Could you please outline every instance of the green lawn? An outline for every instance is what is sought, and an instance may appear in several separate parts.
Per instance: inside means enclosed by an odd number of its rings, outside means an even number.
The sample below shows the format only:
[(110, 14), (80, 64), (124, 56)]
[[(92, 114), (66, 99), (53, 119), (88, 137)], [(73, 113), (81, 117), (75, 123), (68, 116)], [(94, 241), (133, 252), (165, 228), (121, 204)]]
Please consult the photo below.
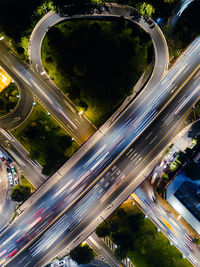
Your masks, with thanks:
[(138, 207), (132, 204), (132, 201), (128, 201), (121, 205), (102, 225), (108, 227), (110, 232), (109, 236), (118, 247), (116, 251), (116, 255), (120, 254), (130, 258), (131, 262), (137, 267), (170, 267), (193, 267), (187, 260), (183, 258), (180, 252), (173, 246), (171, 246), (169, 241), (162, 233), (157, 231), (157, 229), (153, 223), (149, 219), (145, 219), (144, 214), (140, 211)]
[(49, 175), (53, 173), (69, 159), (75, 152), (79, 147), (77, 143), (73, 141), (71, 137), (68, 135), (66, 133), (50, 115), (48, 115), (46, 110), (40, 105), (37, 102), (30, 115), (26, 121), (16, 129), (11, 131), (11, 132), (20, 142), (27, 150), (30, 154), (31, 158), (37, 160), (43, 167), (43, 173)]
[(33, 193), (36, 189), (29, 181), (24, 175), (22, 175), (18, 178), (20, 179), (20, 184), (23, 186), (27, 186), (31, 188), (31, 193)]
[(147, 53), (151, 43), (149, 37), (135, 25), (131, 25), (123, 20), (103, 21), (92, 21), (83, 20), (79, 21), (63, 22), (48, 31), (42, 45), (42, 61), (45, 68), (51, 78), (72, 101), (76, 105), (78, 110), (84, 109), (86, 115), (96, 126), (100, 126), (105, 120), (109, 118), (118, 107), (122, 104), (126, 97), (132, 93), (132, 89), (147, 66)]

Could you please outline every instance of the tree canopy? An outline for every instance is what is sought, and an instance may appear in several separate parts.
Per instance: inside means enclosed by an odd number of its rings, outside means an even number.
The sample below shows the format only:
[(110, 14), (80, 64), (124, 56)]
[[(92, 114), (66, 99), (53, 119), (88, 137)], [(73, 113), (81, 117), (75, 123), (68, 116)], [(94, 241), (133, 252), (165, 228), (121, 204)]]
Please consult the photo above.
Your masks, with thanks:
[(31, 25), (33, 17), (34, 17), (34, 13), (38, 6), (42, 4), (45, 1), (41, 0), (22, 0), (18, 1), (14, 0), (0, 0), (0, 27), (3, 32), (10, 37), (16, 39), (14, 40), (19, 40), (21, 37)]
[(17, 185), (13, 187), (11, 193), (11, 199), (14, 201), (21, 202), (25, 200), (31, 193), (31, 188), (27, 186)]
[(92, 249), (86, 244), (82, 246), (79, 246), (75, 248), (72, 251), (71, 249), (70, 255), (71, 259), (77, 262), (77, 264), (89, 264), (94, 258), (94, 253)]

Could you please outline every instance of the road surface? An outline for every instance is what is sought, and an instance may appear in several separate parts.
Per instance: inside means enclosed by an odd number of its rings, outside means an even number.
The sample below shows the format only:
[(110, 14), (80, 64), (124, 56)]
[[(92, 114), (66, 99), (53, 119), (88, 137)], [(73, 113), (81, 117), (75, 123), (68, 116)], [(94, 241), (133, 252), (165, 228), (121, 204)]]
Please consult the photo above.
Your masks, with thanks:
[[(137, 99), (90, 150), (65, 174), (60, 181), (44, 194), (27, 210), (19, 216), (14, 225), (10, 226), (0, 238), (1, 250), (5, 252), (2, 257), (3, 265), (8, 263), (8, 266), (24, 264), (23, 266), (30, 264), (42, 266), (57, 254), (66, 246), (73, 247), (91, 233), (99, 222), (96, 220), (104, 210), (108, 215), (128, 196), (126, 191), (130, 189), (129, 195), (145, 178), (140, 176), (156, 156), (175, 134), (184, 121), (189, 109), (200, 96), (198, 88), (200, 83), (198, 70), (199, 66), (200, 38), (197, 38), (176, 64), (154, 90), (153, 94), (147, 91), (143, 92)], [(25, 248), (28, 243), (35, 238), (34, 242)], [(118, 202), (114, 206), (110, 205), (114, 201)], [(57, 221), (53, 222), (57, 216), (61, 217)], [(16, 257), (9, 263), (15, 253)], [(18, 253), (23, 246), (23, 251)], [(98, 181), (94, 183), (96, 176)]]
[[(92, 8), (88, 9), (88, 13), (69, 16), (67, 15), (61, 16), (51, 11), (44, 16), (38, 23), (35, 27), (30, 37), (29, 50), (30, 59), (33, 70), (50, 86), (55, 93), (59, 90), (58, 89), (46, 73), (41, 61), (41, 50), (42, 42), (49, 28), (60, 22), (68, 20), (79, 19), (97, 19), (118, 17), (119, 19), (122, 15), (126, 19), (136, 24), (144, 30), (149, 34), (152, 40), (154, 48), (155, 58), (154, 68), (152, 76), (146, 87), (149, 91), (158, 83), (168, 68), (169, 60), (169, 56), (167, 44), (164, 36), (162, 32), (158, 26), (153, 20), (149, 18), (145, 18), (139, 15), (137, 10), (131, 7), (127, 6), (120, 6), (116, 4), (106, 4), (106, 6), (98, 9)], [(152, 29), (150, 25), (155, 25)]]
[[(94, 127), (86, 118), (81, 115), (79, 115), (77, 111), (67, 106), (66, 100), (63, 96), (58, 90), (56, 94), (48, 85), (37, 76), (28, 66), (21, 62), (13, 52), (9, 50), (7, 43), (2, 40), (0, 42), (0, 64), (5, 70), (12, 78), (17, 84), (21, 84), (30, 90), (30, 93), (32, 93), (45, 105), (47, 110), (54, 116), (67, 131), (69, 133), (74, 137), (79, 144), (81, 144), (87, 140), (94, 132)], [(24, 104), (23, 108), (27, 111), (28, 100), (32, 102), (32, 98), (27, 95), (28, 99), (26, 106), (26, 102), (27, 98), (22, 100)]]
[(41, 175), (42, 170), (41, 166), (36, 162), (30, 159), (29, 154), (19, 142), (10, 134), (5, 130), (0, 128), (0, 144), (7, 153), (10, 154), (13, 159), (17, 162), (18, 166), (33, 185), (37, 188), (46, 181), (47, 177), (42, 174)]
[(191, 238), (187, 233), (183, 226), (172, 216), (158, 203), (156, 203), (151, 199), (147, 197), (147, 194), (152, 194), (152, 188), (150, 185), (148, 190), (143, 190), (141, 186), (134, 192), (133, 196), (135, 200), (141, 208), (146, 215), (148, 217), (157, 225), (158, 229), (161, 229), (164, 234), (169, 238), (171, 244), (174, 244), (182, 253), (186, 257), (187, 257), (194, 266), (199, 266), (200, 260), (200, 251), (197, 246), (193, 243)]

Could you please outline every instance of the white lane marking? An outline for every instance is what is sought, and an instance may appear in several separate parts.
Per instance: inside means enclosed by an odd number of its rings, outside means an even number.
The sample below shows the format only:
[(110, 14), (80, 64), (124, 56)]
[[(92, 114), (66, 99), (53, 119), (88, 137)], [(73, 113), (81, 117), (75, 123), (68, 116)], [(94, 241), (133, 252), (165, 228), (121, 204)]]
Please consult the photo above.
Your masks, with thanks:
[(67, 187), (72, 183), (74, 179), (73, 178), (69, 180), (71, 181), (68, 181), (65, 185), (61, 187), (61, 189), (56, 192), (53, 196), (52, 198), (55, 198), (63, 192), (64, 192)]
[(165, 124), (168, 125), (172, 122), (172, 121), (174, 118), (173, 116), (168, 122), (168, 123)]
[(156, 140), (158, 136), (157, 136), (153, 138), (149, 144), (151, 144)]
[(153, 132), (150, 132), (149, 135), (148, 134), (146, 138), (145, 136), (145, 140), (146, 140), (151, 136)]

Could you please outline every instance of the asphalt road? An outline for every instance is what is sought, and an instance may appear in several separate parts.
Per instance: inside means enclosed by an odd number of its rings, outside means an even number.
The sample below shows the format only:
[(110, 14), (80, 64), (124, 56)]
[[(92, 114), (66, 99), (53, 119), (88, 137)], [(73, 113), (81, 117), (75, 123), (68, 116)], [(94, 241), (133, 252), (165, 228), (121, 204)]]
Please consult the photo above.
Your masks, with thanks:
[[(77, 111), (67, 106), (67, 101), (61, 92), (59, 91), (55, 94), (47, 84), (43, 81), (26, 65), (20, 61), (14, 53), (10, 51), (3, 39), (0, 43), (0, 64), (5, 70), (13, 79), (17, 84), (21, 84), (30, 90), (29, 95), (31, 92), (38, 97), (41, 102), (45, 105), (47, 109), (61, 124), (76, 140), (79, 144), (85, 142), (94, 132), (94, 127), (86, 118), (81, 115), (79, 115)], [(29, 101), (33, 101), (27, 94), (27, 98), (23, 100), (23, 109), (27, 110), (26, 109)], [(28, 99), (27, 106), (25, 101)]]
[[(74, 246), (84, 238), (84, 228), (88, 236), (93, 231), (99, 221), (91, 225), (100, 214), (106, 210), (108, 215), (110, 211), (116, 208), (128, 195), (118, 198), (129, 186), (133, 182), (132, 192), (142, 181), (140, 175), (173, 136), (184, 121), (188, 109), (199, 96), (198, 88), (199, 84), (199, 73), (195, 74), (193, 78), (189, 77), (193, 70), (197, 71), (199, 61), (197, 56), (200, 52), (200, 39), (197, 39), (154, 90), (153, 94), (147, 91), (143, 92), (129, 108), (112, 126), (106, 133), (68, 172), (61, 180), (48, 191), (34, 204), (27, 210), (19, 216), (14, 225), (11, 225), (0, 238), (0, 248), (3, 254), (1, 259), (9, 266), (24, 264), (23, 266), (33, 265), (41, 266), (55, 256), (63, 248), (67, 245)], [(40, 238), (36, 238), (32, 245), (25, 247), (28, 242), (33, 241), (36, 236), (44, 231)], [(61, 216), (46, 232), (47, 227), (58, 215)], [(119, 201), (113, 206), (109, 206), (115, 199)], [(96, 184), (92, 183), (98, 175), (100, 175)], [(81, 197), (81, 194), (85, 189), (89, 191)], [(17, 255), (9, 264), (9, 261), (15, 253)], [(164, 108), (164, 104), (170, 99), (168, 106)], [(18, 254), (16, 253), (24, 246), (24, 250)], [(77, 197), (81, 198), (77, 202)], [(163, 112), (159, 112), (165, 108)]]
[[(31, 111), (33, 106), (33, 97), (32, 93), (28, 90), (28, 88), (17, 79), (16, 78), (16, 83), (18, 87), (19, 93), (19, 100), (15, 108), (8, 114), (2, 117), (0, 117), (0, 127), (6, 129), (6, 130), (10, 130), (19, 126), (20, 122), (21, 123), (27, 118)], [(0, 51), (1, 53), (1, 49)]]
[(19, 142), (11, 135), (6, 131), (4, 129), (0, 129), (0, 144), (7, 153), (11, 155), (12, 159), (13, 157), (17, 163), (19, 168), (22, 170), (26, 177), (28, 177), (29, 181), (37, 188), (42, 184), (44, 183), (47, 178), (47, 177), (41, 174), (42, 170), (41, 166), (36, 162), (31, 160), (29, 156), (29, 154)]
[(147, 195), (151, 195), (153, 194), (152, 190), (152, 186), (149, 185), (148, 188), (146, 185), (145, 191), (141, 186), (134, 192), (133, 196), (136, 201), (148, 218), (149, 217), (158, 227), (158, 229), (161, 229), (164, 234), (169, 238), (171, 244), (173, 244), (181, 251), (183, 255), (185, 255), (194, 266), (199, 266), (200, 260), (200, 251), (198, 247), (193, 243), (191, 237), (187, 233), (183, 226), (182, 227), (178, 220), (174, 218), (158, 203), (154, 202), (152, 198), (147, 197)]
[[(24, 264), (32, 262), (38, 256), (39, 264), (36, 259), (37, 266), (42, 266), (48, 258), (50, 259), (60, 252), (64, 247), (66, 252), (83, 240), (91, 232), (92, 232), (101, 220), (97, 219), (102, 212), (104, 212), (103, 220), (109, 215), (109, 210), (113, 211), (127, 196), (127, 195), (120, 198), (120, 195), (130, 184), (135, 182), (135, 188), (145, 177), (140, 177), (141, 180), (137, 181), (138, 175), (143, 172), (148, 165), (154, 158), (168, 143), (182, 124), (187, 115), (188, 106), (193, 104), (191, 102), (176, 115), (174, 109), (174, 119), (170, 126), (170, 131), (168, 131), (167, 122), (165, 118), (167, 111), (162, 114), (143, 135), (112, 168), (108, 170), (104, 176), (99, 181), (82, 199), (62, 216), (53, 226), (57, 228), (56, 230), (51, 228), (34, 243), (20, 255), (18, 259), (13, 261), (12, 263), (17, 264), (18, 261), (23, 259)], [(190, 251), (185, 248), (186, 244), (183, 251), (190, 260), (193, 259), (193, 262), (197, 262), (196, 266), (198, 266), (198, 255), (195, 249)], [(177, 97), (169, 107), (169, 110), (176, 105), (177, 101), (183, 96)], [(152, 132), (152, 139), (157, 133), (159, 138), (156, 140), (148, 140), (151, 130)], [(194, 81), (190, 81), (192, 82), (184, 89), (193, 91), (195, 87), (190, 87)], [(120, 199), (117, 204), (112, 206), (111, 202), (118, 198)], [(193, 99), (199, 98), (199, 92)], [(146, 160), (141, 161), (139, 156), (141, 156)], [(51, 239), (53, 235), (56, 239), (56, 241)], [(129, 193), (134, 189), (134, 184), (133, 186)], [(147, 142), (149, 146), (145, 146)], [(95, 220), (97, 224), (93, 224)], [(145, 138), (148, 141), (144, 142)], [(179, 238), (181, 238), (181, 231), (180, 234)], [(91, 225), (89, 229), (86, 228)], [(117, 188), (120, 184), (121, 186)], [(46, 246), (51, 246), (47, 248)]]
[(173, 29), (176, 25), (180, 17), (185, 10), (191, 3), (195, 1), (196, 0), (181, 0), (174, 12), (169, 21), (169, 26)]
[[(42, 42), (49, 28), (60, 22), (65, 20), (82, 19), (94, 19), (111, 18), (115, 17), (119, 18), (122, 16), (126, 19), (136, 24), (147, 32), (150, 36), (152, 40), (154, 48), (155, 58), (154, 68), (152, 76), (150, 80), (146, 86), (150, 91), (158, 83), (167, 69), (168, 69), (169, 59), (168, 47), (164, 36), (162, 32), (158, 26), (153, 20), (149, 18), (147, 19), (139, 15), (137, 10), (131, 7), (127, 6), (120, 6), (116, 4), (106, 4), (106, 6), (98, 9), (92, 8), (88, 9), (88, 11), (83, 14), (77, 14), (72, 16), (67, 14), (60, 16), (52, 11), (46, 14), (38, 23), (35, 27), (30, 37), (29, 50), (30, 59), (33, 70), (41, 77), (51, 88), (56, 93), (58, 89), (55, 85), (49, 78), (42, 64), (41, 59), (41, 50)], [(155, 27), (151, 28), (153, 24)], [(71, 104), (69, 101), (69, 107)]]
[(115, 256), (114, 255), (113, 251), (108, 247), (104, 241), (95, 234), (95, 232), (91, 234), (86, 240), (86, 241), (90, 247), (91, 246), (96, 253), (97, 251), (97, 254), (103, 256), (103, 257), (109, 264), (109, 266), (113, 266), (126, 267), (126, 265), (121, 261), (117, 260)]

